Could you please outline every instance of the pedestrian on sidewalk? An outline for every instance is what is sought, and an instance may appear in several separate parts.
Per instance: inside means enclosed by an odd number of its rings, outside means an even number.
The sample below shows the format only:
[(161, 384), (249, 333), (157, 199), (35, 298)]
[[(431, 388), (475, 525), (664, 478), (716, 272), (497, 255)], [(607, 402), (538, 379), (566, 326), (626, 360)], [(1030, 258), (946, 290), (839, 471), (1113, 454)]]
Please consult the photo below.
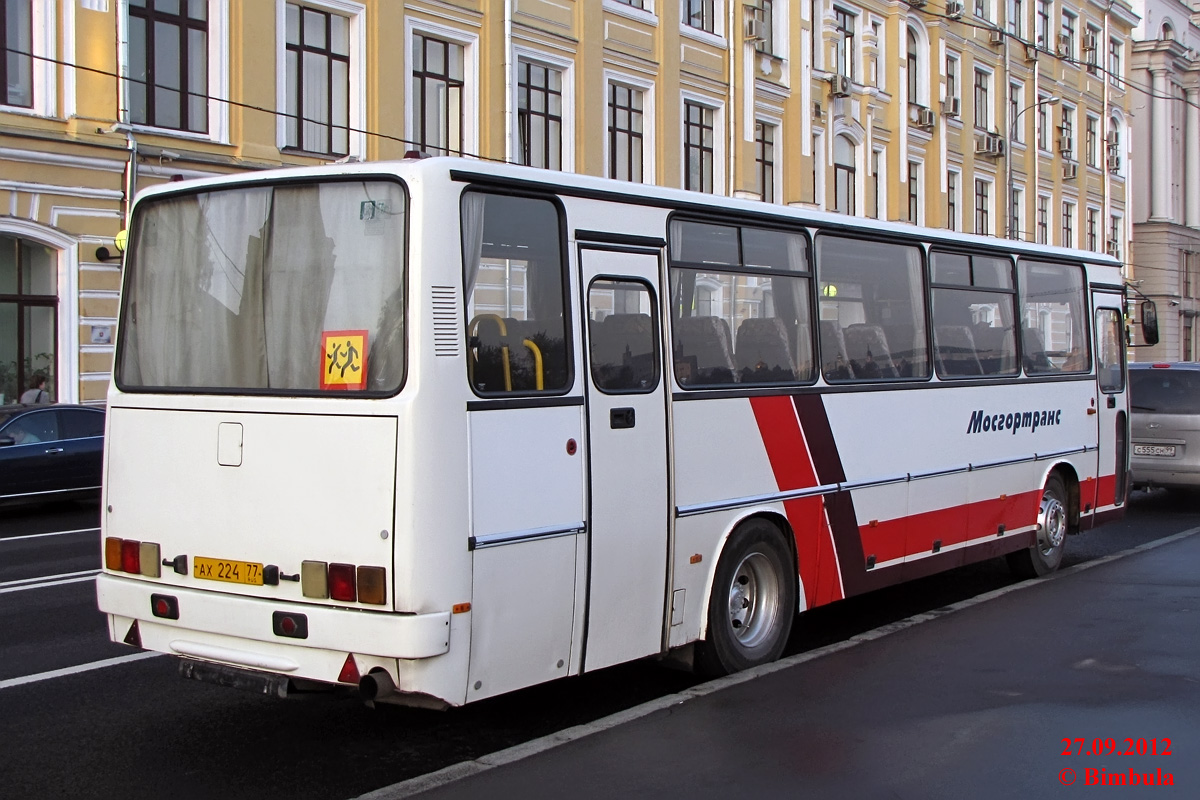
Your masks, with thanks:
[(33, 379), (32, 386), (23, 393), (20, 397), (20, 403), (25, 404), (41, 404), (50, 402), (50, 394), (45, 390), (46, 380), (45, 375), (38, 375)]

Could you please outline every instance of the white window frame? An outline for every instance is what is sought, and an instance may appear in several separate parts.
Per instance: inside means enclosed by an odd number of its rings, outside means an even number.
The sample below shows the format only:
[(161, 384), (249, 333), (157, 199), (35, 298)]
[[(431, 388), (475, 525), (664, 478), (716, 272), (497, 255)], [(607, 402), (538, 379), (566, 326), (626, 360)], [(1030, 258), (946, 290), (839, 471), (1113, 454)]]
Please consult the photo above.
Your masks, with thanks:
[(946, 189), (947, 197), (947, 205), (949, 199), (948, 195), (950, 182), (949, 177), (954, 175), (955, 193), (955, 200), (953, 216), (947, 213), (950, 231), (962, 232), (963, 174), (962, 169), (947, 169), (947, 177)]
[(961, 101), (963, 74), (962, 70), (963, 66), (963, 61), (959, 53), (952, 51), (947, 51), (943, 68), (943, 78), (948, 77), (950, 70), (948, 64), (953, 61), (955, 65), (955, 84), (953, 88), (953, 93), (948, 87), (945, 93), (946, 100), (959, 99), (961, 109)]
[(917, 56), (916, 97), (909, 97), (907, 102), (927, 107), (932, 107), (932, 92), (930, 88), (930, 71), (929, 66), (932, 49), (927, 31), (915, 16), (909, 18), (906, 26), (902, 26), (903, 45), (902, 49), (906, 56), (906, 70), (907, 68), (907, 33), (911, 28), (915, 37), (917, 49)]
[(604, 10), (653, 26), (657, 26), (658, 20), (656, 9), (657, 0), (643, 0), (643, 8), (639, 8), (614, 0), (603, 0), (602, 6)]
[[(924, 159), (910, 156), (908, 160), (908, 179), (912, 179), (913, 168), (916, 168), (916, 179), (917, 195), (916, 200), (917, 220), (909, 220), (914, 224), (924, 226), (927, 218), (926, 208), (927, 202), (926, 183), (924, 177)], [(906, 182), (905, 198), (908, 199), (907, 182)]]
[(679, 138), (680, 188), (684, 186), (687, 167), (686, 154), (686, 103), (692, 103), (713, 110), (714, 148), (713, 146), (713, 189), (712, 196), (729, 196), (726, 174), (727, 142), (727, 120), (725, 104), (722, 100), (697, 93), (681, 90), (679, 101)]
[(1080, 150), (1079, 135), (1080, 131), (1077, 107), (1062, 103), (1059, 124), (1057, 128), (1058, 135), (1053, 139), (1052, 150), (1061, 157), (1065, 156), (1059, 146), (1059, 141), (1063, 136), (1063, 128), (1064, 122), (1069, 120), (1070, 128), (1071, 150), (1067, 155), (1072, 162), (1079, 163), (1078, 154)]
[[(972, 222), (973, 232), (980, 235), (995, 235), (997, 219), (996, 201), (998, 198), (996, 192), (997, 181), (991, 176), (976, 173), (973, 177), (972, 190)], [(974, 181), (978, 181), (988, 185), (987, 196), (987, 231), (975, 231), (978, 211), (977, 191)]]
[[(1094, 170), (1106, 169), (1107, 155), (1107, 142), (1102, 118), (1097, 114), (1087, 111), (1084, 115), (1082, 150), (1084, 156), (1082, 160), (1086, 166)], [(1094, 123), (1095, 129), (1095, 135), (1093, 145), (1094, 151), (1088, 152), (1088, 123)]]
[[(1078, 211), (1079, 207), (1076, 198), (1072, 197), (1068, 197), (1063, 199), (1060, 204), (1060, 213), (1058, 219), (1058, 231), (1060, 242), (1060, 246), (1074, 248), (1079, 237), (1079, 216)], [(1063, 241), (1063, 221), (1068, 217), (1067, 210), (1067, 206), (1071, 206), (1071, 212), (1069, 216), (1071, 221), (1071, 241)]]
[[(0, 104), (0, 112), (45, 117), (54, 117), (57, 111), (57, 66), (52, 59), (57, 59), (57, 0), (33, 0), (31, 7), (31, 90), (33, 97), (31, 107)], [(74, 69), (64, 69), (64, 76), (70, 74), (73, 80)], [(72, 4), (71, 0), (67, 0), (69, 8)]]
[(1023, 81), (1009, 78), (1008, 87), (1008, 93), (1005, 98), (1006, 108), (1006, 123), (1009, 130), (1005, 132), (1011, 136), (1013, 143), (1024, 146), (1026, 142), (1023, 129), (1019, 124), (1014, 127), (1015, 115), (1011, 114), (1013, 93), (1015, 88), (1018, 101), (1016, 112), (1019, 116), (1025, 108), (1025, 85)]
[(462, 45), (464, 52), (462, 103), (462, 153), (476, 155), (479, 151), (479, 116), (478, 112), (479, 92), (479, 35), (472, 32), (406, 16), (404, 36), (404, 129), (406, 142), (414, 142), (417, 137), (413, 127), (414, 93), (410, 90), (413, 74), (413, 35), (423, 35)]
[(656, 112), (655, 81), (636, 77), (628, 73), (605, 69), (601, 86), (600, 105), (603, 115), (603, 163), (601, 175), (607, 177), (610, 157), (608, 104), (610, 84), (615, 83), (624, 85), (642, 92), (642, 120), (643, 124), (642, 137), (643, 152), (642, 159), (642, 185), (656, 185)]
[[(990, 132), (996, 127), (996, 76), (992, 69), (987, 68), (976, 62), (973, 67), (972, 74), (972, 126), (977, 129)], [(977, 74), (984, 74), (987, 78), (987, 91), (988, 99), (985, 123), (982, 128), (977, 124), (978, 116), (975, 87)], [(1007, 103), (1007, 96), (1003, 102)]]
[[(229, 94), (229, 65), (230, 57), (228, 0), (207, 0), (208, 8), (207, 36), (208, 48), (208, 133), (203, 133), (130, 123), (128, 107), (120, 109), (121, 122), (129, 125), (132, 130), (196, 141), (210, 141), (225, 144), (230, 143), (228, 98)], [(123, 85), (129, 75), (129, 0), (118, 0), (119, 70)], [(279, 0), (277, 27), (281, 49), (284, 33), (282, 20), (283, 9), (282, 0)], [(73, 95), (75, 83), (73, 76), (68, 85)], [(280, 53), (277, 66), (282, 71), (283, 57)], [(70, 74), (75, 71), (67, 69), (65, 73)], [(122, 90), (122, 98), (128, 93)]]
[(348, 119), (349, 131), (347, 157), (366, 158), (365, 109), (366, 102), (365, 71), (366, 25), (366, 6), (349, 0), (276, 0), (276, 32), (277, 146), (282, 152), (286, 146), (286, 123), (285, 110), (287, 105), (286, 58), (286, 37), (285, 6), (288, 1), (348, 18), (350, 26), (349, 84), (348, 89), (349, 112)]
[[(574, 91), (575, 81), (574, 64), (572, 60), (552, 55), (542, 51), (513, 44), (511, 62), (515, 68), (522, 62), (533, 63), (562, 72), (561, 89), (562, 106), (561, 113), (561, 172), (575, 172), (575, 95)], [(515, 163), (520, 139), (519, 126), (517, 77), (514, 73), (512, 100), (509, 161)], [(607, 101), (605, 107), (605, 138), (607, 141)]]
[(1025, 191), (1025, 184), (1015, 183), (1012, 188), (1011, 205), (1009, 212), (1013, 217), (1009, 223), (1012, 230), (1013, 238), (1017, 240), (1024, 240), (1029, 232), (1025, 226), (1026, 217), (1024, 197)]
[(721, 48), (727, 47), (725, 27), (726, 21), (726, 2), (735, 2), (735, 0), (713, 0), (714, 30), (710, 32), (691, 26), (687, 23), (687, 0), (679, 0), (680, 8), (680, 34)]
[[(783, 180), (783, 159), (785, 152), (783, 145), (783, 118), (756, 110), (755, 122), (774, 127), (775, 137), (773, 144), (773, 161), (772, 170), (773, 182), (776, 196), (772, 202), (777, 205), (784, 203)], [(757, 174), (757, 159), (755, 159), (755, 166)]]

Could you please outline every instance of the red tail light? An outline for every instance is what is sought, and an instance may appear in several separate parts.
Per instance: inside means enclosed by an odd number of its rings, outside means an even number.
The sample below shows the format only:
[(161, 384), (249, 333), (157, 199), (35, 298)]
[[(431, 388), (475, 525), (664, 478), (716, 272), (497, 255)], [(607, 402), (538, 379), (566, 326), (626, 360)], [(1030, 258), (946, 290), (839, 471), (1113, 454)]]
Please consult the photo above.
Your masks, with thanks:
[(141, 570), (140, 567), (140, 542), (127, 540), (121, 541), (121, 567), (122, 571), (132, 574), (139, 574)]
[(333, 563), (328, 566), (328, 574), (329, 594), (332, 599), (345, 602), (353, 602), (357, 601), (356, 580), (356, 570), (354, 565)]

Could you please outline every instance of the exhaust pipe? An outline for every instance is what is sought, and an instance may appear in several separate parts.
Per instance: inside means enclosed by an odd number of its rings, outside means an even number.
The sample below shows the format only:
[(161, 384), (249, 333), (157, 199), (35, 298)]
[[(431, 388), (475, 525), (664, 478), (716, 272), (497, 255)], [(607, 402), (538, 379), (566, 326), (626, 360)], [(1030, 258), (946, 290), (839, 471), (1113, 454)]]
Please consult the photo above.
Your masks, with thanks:
[(364, 701), (371, 702), (385, 698), (395, 693), (397, 688), (390, 675), (387, 671), (380, 669), (371, 672), (359, 679), (359, 692)]

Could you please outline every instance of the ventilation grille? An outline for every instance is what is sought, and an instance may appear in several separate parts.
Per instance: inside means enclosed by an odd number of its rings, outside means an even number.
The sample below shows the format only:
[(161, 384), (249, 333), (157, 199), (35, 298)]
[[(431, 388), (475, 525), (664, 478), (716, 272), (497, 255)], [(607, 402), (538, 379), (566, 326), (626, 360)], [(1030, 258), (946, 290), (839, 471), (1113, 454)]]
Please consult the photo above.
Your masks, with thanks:
[(434, 346), (436, 356), (455, 357), (459, 355), (459, 331), (457, 290), (452, 286), (432, 286), (431, 297), (433, 314)]

